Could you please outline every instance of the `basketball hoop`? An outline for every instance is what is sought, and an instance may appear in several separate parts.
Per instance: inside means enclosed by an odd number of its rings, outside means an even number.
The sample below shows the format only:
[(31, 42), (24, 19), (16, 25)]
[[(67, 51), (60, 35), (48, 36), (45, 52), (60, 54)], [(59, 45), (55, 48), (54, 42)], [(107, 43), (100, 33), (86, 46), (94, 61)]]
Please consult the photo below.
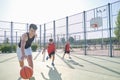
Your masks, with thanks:
[(93, 17), (95, 18), (91, 18), (90, 23), (90, 27), (93, 28), (97, 28), (102, 26), (103, 24), (102, 17)]
[(96, 24), (92, 24), (91, 27), (94, 28), (98, 28), (98, 25)]

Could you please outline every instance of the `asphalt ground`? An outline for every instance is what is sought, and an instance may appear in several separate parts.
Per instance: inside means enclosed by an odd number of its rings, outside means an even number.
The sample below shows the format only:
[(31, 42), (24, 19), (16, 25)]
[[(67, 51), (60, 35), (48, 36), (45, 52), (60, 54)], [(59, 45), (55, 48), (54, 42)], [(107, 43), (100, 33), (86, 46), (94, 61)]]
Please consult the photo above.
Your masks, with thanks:
[[(71, 55), (72, 59), (69, 59), (67, 54), (64, 59), (62, 58), (63, 52), (64, 51), (57, 51), (55, 57), (55, 64), (54, 68), (51, 64), (51, 60), (45, 60), (45, 58), (43, 58), (44, 55), (40, 53), (40, 54), (37, 52), (33, 52), (34, 71), (33, 78), (32, 76), (31, 80), (120, 80), (120, 57), (116, 57), (100, 56), (81, 55), (74, 53), (76, 52), (71, 52)], [(20, 69), (16, 53), (10, 53), (8, 54), (0, 54), (0, 80), (23, 80), (20, 76)], [(27, 62), (25, 59), (25, 64), (27, 67)], [(46, 58), (47, 54), (47, 52), (45, 56)], [(45, 61), (42, 60), (44, 59)]]

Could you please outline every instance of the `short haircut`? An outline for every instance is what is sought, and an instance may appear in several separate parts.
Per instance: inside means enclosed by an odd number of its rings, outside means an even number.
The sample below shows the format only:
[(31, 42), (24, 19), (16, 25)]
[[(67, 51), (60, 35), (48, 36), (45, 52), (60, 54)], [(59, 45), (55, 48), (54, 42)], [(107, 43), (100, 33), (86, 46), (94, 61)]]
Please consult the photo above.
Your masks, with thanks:
[(30, 24), (30, 25), (29, 29), (34, 28), (32, 29), (37, 30), (37, 26), (34, 24)]
[(54, 39), (49, 39), (49, 42), (52, 42), (53, 40)]

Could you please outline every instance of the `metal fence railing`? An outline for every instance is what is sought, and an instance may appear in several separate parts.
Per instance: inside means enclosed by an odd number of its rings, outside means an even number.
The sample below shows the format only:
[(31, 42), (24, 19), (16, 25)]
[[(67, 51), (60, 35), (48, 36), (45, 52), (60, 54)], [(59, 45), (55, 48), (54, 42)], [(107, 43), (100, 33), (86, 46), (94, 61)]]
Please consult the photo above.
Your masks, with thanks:
[[(40, 48), (41, 46), (45, 46), (50, 38), (53, 38), (57, 46), (57, 48), (63, 48), (66, 41), (69, 40), (74, 51), (79, 54), (99, 55), (114, 56), (120, 56), (120, 51), (115, 49), (119, 47), (116, 46), (118, 46), (114, 40), (115, 36), (114, 31), (116, 26), (115, 22), (116, 23), (117, 16), (120, 9), (120, 1), (118, 1), (113, 3), (109, 3), (106, 5), (102, 6), (86, 11), (84, 11), (80, 13), (69, 16), (66, 16), (66, 17), (43, 24), (37, 24), (38, 28), (37, 33), (38, 38), (34, 41), (39, 44), (40, 44)], [(29, 24), (27, 23), (9, 22), (5, 21), (0, 21), (0, 43), (4, 43), (4, 42), (7, 38), (11, 44), (11, 45), (16, 44), (17, 44), (20, 39), (21, 34), (28, 31), (28, 28)], [(93, 18), (97, 18), (95, 17), (101, 17), (102, 19), (103, 25), (100, 27), (95, 28), (91, 28), (90, 24), (90, 20)]]

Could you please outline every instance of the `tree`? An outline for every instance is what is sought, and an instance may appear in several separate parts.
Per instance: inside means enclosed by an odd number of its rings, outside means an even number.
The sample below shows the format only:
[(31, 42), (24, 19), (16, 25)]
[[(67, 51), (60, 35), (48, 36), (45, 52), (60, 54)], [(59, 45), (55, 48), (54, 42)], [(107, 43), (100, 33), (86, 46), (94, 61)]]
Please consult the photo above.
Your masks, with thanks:
[(74, 41), (74, 38), (73, 37), (69, 37), (70, 44), (71, 43), (75, 42)]
[(64, 45), (65, 41), (65, 38), (63, 38), (65, 37), (61, 38), (61, 41)]
[(120, 10), (119, 10), (116, 23), (116, 27), (114, 32), (116, 36), (117, 40), (118, 39), (120, 45)]

